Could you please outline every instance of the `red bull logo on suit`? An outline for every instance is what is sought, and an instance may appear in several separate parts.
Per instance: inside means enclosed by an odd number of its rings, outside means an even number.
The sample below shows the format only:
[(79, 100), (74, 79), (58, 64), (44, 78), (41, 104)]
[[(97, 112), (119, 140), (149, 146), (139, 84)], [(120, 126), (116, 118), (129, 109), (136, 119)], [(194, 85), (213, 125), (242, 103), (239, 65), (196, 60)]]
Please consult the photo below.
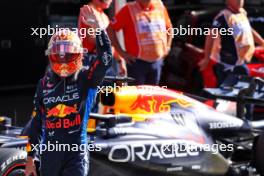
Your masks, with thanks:
[(68, 115), (75, 113), (78, 113), (77, 106), (75, 103), (74, 107), (68, 106), (64, 104), (59, 104), (57, 105), (49, 110), (48, 109), (47, 115), (48, 119), (50, 117), (54, 117), (63, 118)]
[[(68, 128), (82, 124), (81, 123), (81, 119), (79, 114), (78, 113), (77, 107), (76, 103), (73, 107), (65, 105), (66, 104), (59, 104), (47, 111), (46, 128), (50, 129), (59, 128)], [(66, 117), (72, 114), (77, 114), (73, 119), (67, 118)], [(50, 121), (49, 118), (50, 118), (53, 117), (58, 118), (58, 121)]]
[(46, 121), (46, 128), (49, 129), (67, 128), (68, 128), (80, 125), (81, 123), (81, 119), (79, 113), (78, 116), (77, 114), (73, 120), (65, 118), (66, 119), (58, 119), (58, 121), (54, 122), (47, 120)]

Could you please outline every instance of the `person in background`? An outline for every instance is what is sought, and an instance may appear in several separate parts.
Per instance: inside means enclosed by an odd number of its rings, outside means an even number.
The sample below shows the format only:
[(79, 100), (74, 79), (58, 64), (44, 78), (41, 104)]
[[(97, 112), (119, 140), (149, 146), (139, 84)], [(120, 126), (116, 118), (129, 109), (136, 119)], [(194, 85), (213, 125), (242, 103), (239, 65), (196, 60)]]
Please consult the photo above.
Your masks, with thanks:
[[(127, 64), (128, 76), (135, 78), (135, 84), (138, 85), (142, 84), (157, 85), (159, 84), (164, 57), (166, 57), (169, 53), (172, 41), (172, 25), (166, 8), (160, 0), (137, 0), (132, 2), (128, 2), (116, 15), (107, 29), (108, 33), (113, 45), (122, 58), (126, 60)], [(123, 29), (125, 46), (125, 51), (121, 46), (117, 39), (116, 32)]]
[(226, 0), (226, 8), (219, 13), (215, 18), (213, 22), (212, 28), (218, 28), (219, 30), (224, 29), (232, 29), (234, 35), (222, 35), (218, 32), (218, 37), (213, 38), (212, 34), (206, 37), (205, 51), (205, 57), (199, 64), (201, 70), (204, 70), (208, 65), (210, 58), (216, 59), (217, 63), (214, 67), (217, 79), (218, 85), (219, 86), (223, 83), (230, 74), (241, 74), (248, 75), (249, 73), (248, 69), (245, 63), (250, 61), (253, 56), (255, 48), (255, 43), (264, 46), (264, 41), (262, 37), (251, 27), (249, 21), (247, 17), (247, 13), (243, 7), (244, 5), (244, 0)]
[[(96, 31), (94, 32), (90, 31), (91, 27), (87, 24), (87, 20), (89, 19), (89, 15), (88, 10), (90, 8), (94, 9), (95, 14), (97, 19), (99, 23), (100, 28), (104, 29), (108, 26), (110, 21), (108, 17), (104, 12), (104, 10), (108, 9), (112, 2), (112, 0), (88, 0), (87, 4), (83, 6), (80, 8), (80, 12), (78, 20), (78, 27), (79, 31), (83, 29), (87, 31), (85, 35), (81, 36), (82, 40), (83, 46), (87, 51), (88, 52), (85, 56), (84, 64), (86, 65), (86, 62), (92, 62), (95, 57), (96, 59), (96, 40), (95, 42), (96, 35)], [(125, 76), (127, 73), (125, 62), (125, 61), (116, 53), (113, 47), (113, 51), (114, 57), (116, 61), (118, 65), (116, 65), (116, 63), (113, 63), (113, 67), (116, 67), (112, 68), (107, 71), (107, 75), (111, 75), (112, 76), (116, 74), (114, 70), (119, 70), (118, 71), (118, 75), (123, 76)], [(116, 68), (117, 66), (119, 68), (117, 69)]]
[[(233, 74), (242, 75), (249, 75), (249, 71), (245, 63), (250, 61), (253, 56), (255, 48), (255, 42), (260, 45), (264, 47), (264, 41), (262, 37), (251, 27), (249, 21), (247, 17), (247, 13), (243, 7), (244, 5), (244, 0), (226, 0), (226, 8), (219, 13), (214, 19), (212, 27), (215, 28), (228, 30), (228, 29), (232, 29), (234, 35), (222, 35), (218, 34), (218, 37), (214, 38), (212, 34), (206, 37), (205, 51), (205, 57), (199, 64), (201, 70), (204, 70), (208, 65), (210, 58), (216, 59), (217, 64), (213, 66), (216, 75), (217, 81), (217, 85), (220, 86), (223, 82), (228, 83), (228, 76)], [(247, 119), (251, 119), (254, 109), (253, 105), (246, 105), (246, 113), (245, 115)]]

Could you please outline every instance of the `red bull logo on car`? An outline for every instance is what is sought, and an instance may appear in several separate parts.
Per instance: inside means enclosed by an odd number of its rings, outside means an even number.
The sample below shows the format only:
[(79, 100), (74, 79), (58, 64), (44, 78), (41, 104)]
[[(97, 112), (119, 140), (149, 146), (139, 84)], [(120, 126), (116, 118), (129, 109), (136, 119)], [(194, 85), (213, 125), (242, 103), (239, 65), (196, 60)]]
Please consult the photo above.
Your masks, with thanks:
[(192, 105), (191, 103), (186, 101), (183, 99), (162, 95), (164, 96), (151, 95), (147, 95), (139, 94), (136, 99), (130, 107), (132, 111), (138, 109), (143, 110), (149, 113), (160, 113), (169, 112), (170, 110), (170, 104), (172, 103), (176, 103), (181, 106), (184, 107), (188, 107)]
[(63, 118), (68, 115), (76, 113), (78, 113), (77, 106), (75, 103), (74, 107), (68, 106), (64, 104), (59, 104), (49, 110), (47, 111), (47, 115), (48, 119), (50, 117), (54, 117)]

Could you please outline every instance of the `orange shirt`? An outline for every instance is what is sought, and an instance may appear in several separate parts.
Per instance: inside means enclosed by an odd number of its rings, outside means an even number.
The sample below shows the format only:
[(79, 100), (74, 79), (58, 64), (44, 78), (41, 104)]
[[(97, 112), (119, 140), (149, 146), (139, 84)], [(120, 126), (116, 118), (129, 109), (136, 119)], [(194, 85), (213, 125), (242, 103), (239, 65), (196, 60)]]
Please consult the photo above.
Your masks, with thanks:
[[(80, 13), (78, 21), (78, 26), (79, 32), (82, 29), (86, 29), (87, 32), (86, 33), (84, 38), (82, 38), (83, 47), (89, 50), (87, 51), (90, 52), (94, 53), (96, 48), (95, 39), (95, 35), (93, 36), (91, 35), (91, 31), (89, 35), (89, 29), (90, 27), (83, 23), (81, 19), (83, 18), (83, 13), (85, 6), (89, 6), (93, 8), (93, 6), (88, 5), (84, 5), (84, 6), (80, 8)], [(109, 24), (109, 19), (107, 15), (102, 11), (100, 11), (94, 8), (94, 10), (95, 14), (98, 19), (100, 27), (101, 26), (104, 30)]]
[(167, 50), (167, 29), (171, 28), (172, 26), (168, 13), (166, 9), (160, 0), (153, 0), (151, 5), (148, 9), (144, 9), (137, 1), (127, 3), (116, 15), (114, 19), (110, 24), (113, 29), (117, 31), (122, 29), (124, 33), (125, 47), (127, 52), (132, 55), (146, 61), (154, 61), (162, 58), (165, 53), (165, 50)]
[(213, 24), (213, 28), (217, 28), (219, 29), (223, 28), (228, 29), (232, 29), (234, 35), (218, 35), (215, 42), (213, 46), (213, 50), (211, 56), (213, 58), (218, 62), (219, 62), (231, 65), (239, 65), (244, 64), (245, 61), (250, 61), (253, 56), (255, 48), (254, 39), (251, 26), (247, 17), (247, 13), (242, 7), (239, 13), (235, 13), (230, 9), (225, 9), (220, 12), (215, 18)]

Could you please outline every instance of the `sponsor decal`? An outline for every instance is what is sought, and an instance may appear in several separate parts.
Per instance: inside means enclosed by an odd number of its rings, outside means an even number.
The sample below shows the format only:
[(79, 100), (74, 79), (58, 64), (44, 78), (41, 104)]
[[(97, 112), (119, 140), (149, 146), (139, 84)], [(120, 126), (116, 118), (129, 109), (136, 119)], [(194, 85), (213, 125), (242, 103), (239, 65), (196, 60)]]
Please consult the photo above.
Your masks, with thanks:
[(70, 93), (78, 91), (77, 85), (75, 84), (73, 85), (67, 85), (66, 88), (66, 93)]
[(65, 129), (80, 125), (81, 123), (81, 119), (79, 114), (77, 115), (76, 116), (73, 120), (71, 120), (66, 118), (62, 119), (58, 119), (58, 121), (54, 122), (47, 120), (46, 121), (46, 128), (49, 129), (56, 129), (63, 128)]
[(1, 172), (2, 172), (6, 169), (8, 165), (12, 164), (14, 161), (18, 160), (22, 160), (26, 159), (26, 152), (23, 152), (19, 154), (11, 157), (4, 161), (1, 165)]
[(187, 147), (186, 146), (184, 150), (182, 150), (181, 144), (166, 143), (154, 144), (156, 143), (153, 143), (149, 144), (132, 144), (128, 145), (122, 144), (113, 146), (110, 150), (108, 157), (109, 160), (115, 162), (134, 162), (135, 160), (139, 160), (146, 161), (151, 159), (152, 158), (166, 159), (173, 158), (182, 158), (198, 156), (199, 155), (199, 151), (195, 150), (190, 149), (192, 148)]
[(240, 126), (242, 125), (233, 123), (227, 122), (229, 123), (225, 122), (211, 122), (213, 123), (209, 123), (210, 129), (222, 129), (229, 128), (242, 127)]
[[(43, 90), (43, 94), (45, 94), (45, 95), (50, 93), (55, 91), (53, 90), (55, 89), (45, 89)], [(47, 85), (48, 85), (48, 84), (47, 83)]]
[(43, 99), (43, 102), (45, 105), (50, 103), (65, 102), (66, 102), (79, 99), (80, 97), (78, 93), (77, 92), (75, 93), (62, 96), (52, 97), (48, 97)]
[(108, 66), (112, 59), (112, 55), (111, 55), (106, 52), (104, 52), (102, 57), (102, 61), (106, 67), (107, 66)]
[(78, 86), (76, 85), (67, 85), (66, 88), (68, 90), (72, 90), (76, 88)]
[[(118, 144), (111, 147), (108, 156), (108, 160), (115, 162), (133, 162), (137, 160), (146, 161), (153, 159), (158, 159), (185, 158), (189, 158), (201, 156), (204, 152), (209, 152), (212, 154), (218, 154), (219, 151), (224, 152), (228, 151), (230, 152), (234, 151), (234, 144), (201, 144), (184, 140), (180, 140), (174, 141), (174, 142), (170, 140), (168, 141), (153, 142), (142, 144), (144, 143), (128, 144)], [(196, 170), (200, 169), (200, 167), (196, 165), (191, 169)]]
[(182, 107), (188, 107), (192, 105), (191, 103), (186, 101), (183, 99), (172, 97), (164, 95), (160, 96), (154, 95), (148, 95), (138, 94), (138, 96), (134, 103), (130, 106), (131, 110), (135, 110), (140, 109), (150, 113), (169, 112), (170, 110), (170, 104), (172, 103), (176, 103)]
[(49, 110), (47, 110), (47, 118), (52, 117), (65, 118), (63, 117), (67, 116), (71, 114), (75, 114), (78, 113), (77, 106), (75, 103), (74, 107), (68, 106), (64, 104), (59, 104)]

